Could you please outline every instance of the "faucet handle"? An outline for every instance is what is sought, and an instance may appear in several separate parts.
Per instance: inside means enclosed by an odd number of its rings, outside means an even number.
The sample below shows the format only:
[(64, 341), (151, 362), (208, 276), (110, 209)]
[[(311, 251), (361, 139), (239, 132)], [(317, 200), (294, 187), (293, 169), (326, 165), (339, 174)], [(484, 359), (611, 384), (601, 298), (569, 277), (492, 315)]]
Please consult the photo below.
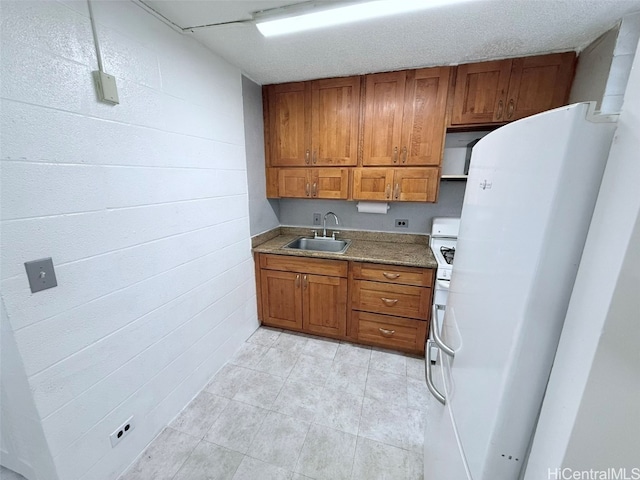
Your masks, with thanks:
[(315, 239), (316, 238), (318, 237), (318, 234), (317, 229), (314, 229), (310, 231), (313, 233)]
[(335, 231), (335, 229), (332, 233), (332, 237), (335, 241), (336, 237), (336, 235), (341, 233), (339, 231)]

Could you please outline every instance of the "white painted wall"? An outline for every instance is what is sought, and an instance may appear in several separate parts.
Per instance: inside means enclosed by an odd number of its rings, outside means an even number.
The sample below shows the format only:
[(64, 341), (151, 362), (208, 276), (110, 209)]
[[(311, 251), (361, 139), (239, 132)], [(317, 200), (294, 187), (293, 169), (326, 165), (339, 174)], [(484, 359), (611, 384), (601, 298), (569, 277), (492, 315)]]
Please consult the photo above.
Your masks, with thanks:
[(252, 236), (271, 230), (281, 225), (278, 218), (280, 208), (278, 199), (266, 199), (266, 182), (264, 136), (264, 126), (262, 96), (262, 87), (243, 75), (242, 83), (244, 118), (244, 127), (246, 143), (247, 170), (250, 224), (250, 231)]
[(640, 356), (637, 351), (640, 340), (640, 225), (640, 163), (638, 155), (640, 148), (640, 56), (636, 53), (616, 133), (608, 161), (549, 383), (525, 476), (526, 480), (548, 478), (548, 470), (564, 467), (583, 470), (628, 467), (638, 467), (638, 452), (640, 448), (640, 415), (638, 408), (640, 401)]
[(628, 15), (622, 19), (611, 63), (610, 73), (608, 77), (600, 109), (604, 113), (620, 113), (625, 96), (625, 92), (630, 76), (631, 67), (633, 63), (637, 45), (640, 38), (640, 12), (634, 14)]
[[(257, 326), (254, 280), (250, 246), (241, 72), (189, 38), (178, 34), (131, 2), (95, 2), (105, 70), (117, 77), (121, 105), (113, 106), (97, 102), (90, 72), (97, 68), (86, 1), (66, 1), (2, 2), (2, 67), (0, 135), (2, 166), (2, 298), (56, 472), (41, 470), (33, 479), (89, 480), (112, 479), (127, 467), (167, 422), (178, 413)], [(22, 262), (48, 256), (53, 257), (59, 287), (31, 295)], [(109, 444), (109, 434), (132, 414), (136, 429), (114, 449)]]
[(579, 54), (575, 75), (571, 89), (569, 101), (570, 104), (589, 101), (596, 101), (598, 110), (601, 106), (603, 97), (611, 68), (611, 64), (618, 36), (620, 26), (619, 24), (599, 37), (583, 50)]
[[(51, 472), (55, 471), (42, 428), (40, 416), (36, 409), (24, 369), (5, 310), (4, 304), (0, 297), (0, 463), (21, 474), (28, 478), (55, 478), (54, 476), (38, 475), (38, 473)], [(0, 472), (0, 478), (4, 478), (2, 470)]]

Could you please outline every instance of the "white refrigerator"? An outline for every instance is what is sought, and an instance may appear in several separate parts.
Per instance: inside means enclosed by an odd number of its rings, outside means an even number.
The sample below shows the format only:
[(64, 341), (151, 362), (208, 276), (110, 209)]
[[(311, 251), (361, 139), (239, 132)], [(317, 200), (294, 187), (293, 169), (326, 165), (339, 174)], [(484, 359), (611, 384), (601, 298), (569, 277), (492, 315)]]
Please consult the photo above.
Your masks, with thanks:
[(582, 103), (560, 108), (511, 123), (487, 135), (474, 147), (464, 201), (449, 293), (442, 329), (434, 335), (439, 347), (435, 366), (427, 362), (427, 383), (432, 392), (427, 411), (424, 464), (426, 480), (517, 480), (522, 473), (550, 372), (616, 124), (600, 120), (590, 114), (590, 104)]

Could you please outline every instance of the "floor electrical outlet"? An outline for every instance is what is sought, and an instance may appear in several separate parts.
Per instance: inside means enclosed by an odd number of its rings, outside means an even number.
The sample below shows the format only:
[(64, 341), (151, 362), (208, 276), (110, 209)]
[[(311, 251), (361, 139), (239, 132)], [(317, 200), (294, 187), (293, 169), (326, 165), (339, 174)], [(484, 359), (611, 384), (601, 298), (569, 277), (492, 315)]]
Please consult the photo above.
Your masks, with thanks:
[(132, 416), (123, 423), (123, 424), (110, 435), (110, 439), (112, 447), (114, 447), (125, 437), (134, 429), (133, 416)]
[(396, 219), (395, 222), (395, 227), (398, 228), (408, 228), (409, 224), (409, 223), (408, 219)]
[(313, 216), (313, 224), (314, 226), (318, 226), (322, 224), (322, 214), (320, 213), (314, 213)]

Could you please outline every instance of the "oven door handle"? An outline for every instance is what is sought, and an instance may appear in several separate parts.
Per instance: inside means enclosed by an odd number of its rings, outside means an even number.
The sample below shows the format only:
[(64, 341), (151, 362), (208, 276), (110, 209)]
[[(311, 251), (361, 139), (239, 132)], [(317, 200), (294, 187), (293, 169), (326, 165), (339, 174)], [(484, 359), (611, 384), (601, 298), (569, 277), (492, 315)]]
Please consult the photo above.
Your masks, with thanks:
[(433, 342), (431, 340), (427, 340), (426, 345), (426, 352), (425, 373), (425, 377), (428, 389), (433, 396), (442, 404), (445, 405), (446, 403), (446, 397), (437, 390), (433, 382), (431, 368), (431, 350)]
[(449, 290), (450, 285), (450, 281), (446, 280), (437, 280), (436, 282), (437, 286), (442, 288), (443, 289)]
[(448, 355), (453, 358), (455, 355), (455, 351), (450, 347), (444, 343), (440, 336), (437, 325), (434, 327), (435, 324), (437, 324), (437, 315), (438, 305), (434, 304), (432, 308), (432, 320), (430, 323), (431, 332), (431, 336), (440, 350), (441, 350)]

